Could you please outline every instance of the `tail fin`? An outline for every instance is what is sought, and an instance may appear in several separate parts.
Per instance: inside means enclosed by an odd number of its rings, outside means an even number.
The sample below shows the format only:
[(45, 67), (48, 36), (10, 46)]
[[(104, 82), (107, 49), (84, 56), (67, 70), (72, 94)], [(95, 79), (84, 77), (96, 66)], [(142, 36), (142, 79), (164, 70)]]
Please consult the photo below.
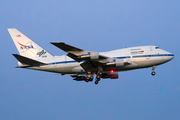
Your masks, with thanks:
[(27, 37), (16, 29), (14, 28), (10, 28), (12, 29), (8, 29), (9, 33), (11, 36), (21, 56), (22, 56), (35, 59), (49, 58), (53, 57), (52, 55), (39, 46), (34, 42)]

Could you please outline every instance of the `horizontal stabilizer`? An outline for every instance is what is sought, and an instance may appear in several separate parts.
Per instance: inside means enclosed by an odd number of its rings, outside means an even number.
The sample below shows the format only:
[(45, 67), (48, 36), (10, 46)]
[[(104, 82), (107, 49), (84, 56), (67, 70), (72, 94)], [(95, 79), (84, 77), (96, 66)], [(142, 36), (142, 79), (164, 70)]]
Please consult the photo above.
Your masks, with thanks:
[(32, 59), (16, 54), (13, 54), (13, 55), (17, 60), (23, 64), (31, 65), (35, 66), (42, 65), (46, 65), (46, 64)]

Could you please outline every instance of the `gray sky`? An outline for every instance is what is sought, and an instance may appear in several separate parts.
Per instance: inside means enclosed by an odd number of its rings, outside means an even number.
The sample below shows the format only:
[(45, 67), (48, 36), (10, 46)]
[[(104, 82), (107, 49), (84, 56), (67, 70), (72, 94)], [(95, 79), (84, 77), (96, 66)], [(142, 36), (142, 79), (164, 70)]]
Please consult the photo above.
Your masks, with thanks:
[[(33, 120), (31, 119), (56, 120), (60, 119), (63, 120), (71, 119), (86, 120), (133, 120), (176, 120), (180, 119), (180, 98), (179, 61), (179, 57), (180, 19), (180, 0), (127, 0), (115, 1), (101, 0), (97, 1), (93, 0), (64, 0), (60, 1), (34, 0), (0, 0), (0, 33), (1, 37), (0, 44), (1, 57), (0, 78), (0, 119), (5, 120)], [(73, 45), (83, 49), (101, 52), (127, 47), (146, 45), (156, 45), (174, 54), (175, 58), (169, 62), (156, 68), (156, 76), (151, 77), (151, 68), (124, 72), (119, 73), (120, 78), (116, 80), (103, 80), (97, 85), (90, 83), (73, 81), (71, 77), (58, 74), (22, 69), (13, 68), (17, 65), (17, 60), (11, 55), (18, 52), (6, 28), (16, 28), (48, 51), (54, 55), (62, 55), (66, 53), (50, 44), (50, 42), (59, 41)]]

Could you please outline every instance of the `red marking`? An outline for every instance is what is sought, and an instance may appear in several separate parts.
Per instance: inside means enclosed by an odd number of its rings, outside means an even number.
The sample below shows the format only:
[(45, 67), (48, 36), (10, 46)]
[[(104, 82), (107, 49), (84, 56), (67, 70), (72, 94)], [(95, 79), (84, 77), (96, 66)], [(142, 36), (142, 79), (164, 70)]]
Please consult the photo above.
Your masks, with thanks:
[(20, 45), (25, 47), (26, 46), (22, 44), (17, 41), (19, 43), (17, 44), (21, 44)]
[(112, 73), (114, 73), (114, 70), (109, 71)]

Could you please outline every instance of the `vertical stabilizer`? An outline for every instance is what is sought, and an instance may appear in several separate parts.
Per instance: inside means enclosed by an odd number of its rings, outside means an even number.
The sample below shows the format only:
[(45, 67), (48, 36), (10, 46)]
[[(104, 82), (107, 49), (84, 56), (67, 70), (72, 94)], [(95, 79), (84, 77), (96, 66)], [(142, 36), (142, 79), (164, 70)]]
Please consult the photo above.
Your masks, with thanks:
[(8, 29), (9, 32), (20, 54), (20, 55), (30, 58), (36, 59), (49, 58), (53, 57), (52, 55), (38, 45), (23, 34), (16, 29), (15, 28), (12, 28)]

